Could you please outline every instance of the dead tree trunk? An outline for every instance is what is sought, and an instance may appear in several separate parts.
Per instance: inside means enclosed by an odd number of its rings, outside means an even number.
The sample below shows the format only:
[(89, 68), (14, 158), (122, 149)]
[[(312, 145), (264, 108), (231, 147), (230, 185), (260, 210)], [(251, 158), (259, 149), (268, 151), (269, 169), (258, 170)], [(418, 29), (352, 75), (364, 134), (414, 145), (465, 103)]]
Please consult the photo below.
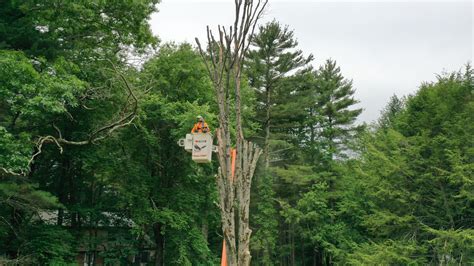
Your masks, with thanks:
[[(250, 252), (250, 240), (251, 230), (249, 226), (249, 210), (251, 181), (259, 158), (261, 154), (261, 149), (245, 139), (243, 134), (241, 110), (241, 73), (242, 63), (258, 20), (261, 16), (268, 0), (235, 0), (235, 18), (234, 25), (227, 28), (218, 26), (218, 35), (216, 39), (211, 30), (207, 27), (207, 37), (208, 45), (206, 50), (203, 49), (198, 39), (196, 41), (214, 86), (219, 110), (219, 127), (216, 133), (218, 144), (218, 158), (220, 166), (216, 182), (218, 188), (221, 213), (222, 228), (226, 245), (227, 261), (228, 265), (249, 265), (251, 257)], [(234, 177), (232, 177), (231, 160), (231, 147), (234, 142), (237, 151)], [(233, 143), (231, 137), (231, 128), (230, 119), (231, 115), (235, 115), (235, 122), (236, 139)], [(235, 109), (233, 113), (230, 107), (232, 97), (235, 101)]]

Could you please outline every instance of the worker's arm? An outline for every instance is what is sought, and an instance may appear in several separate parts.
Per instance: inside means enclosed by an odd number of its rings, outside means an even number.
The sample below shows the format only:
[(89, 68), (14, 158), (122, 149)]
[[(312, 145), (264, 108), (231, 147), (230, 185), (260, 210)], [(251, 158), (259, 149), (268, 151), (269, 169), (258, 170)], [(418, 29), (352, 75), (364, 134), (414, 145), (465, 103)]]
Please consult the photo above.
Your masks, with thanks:
[(193, 129), (192, 127), (191, 133), (195, 133), (197, 130), (198, 124), (196, 124), (198, 123), (194, 124)]
[(207, 123), (204, 123), (204, 125), (202, 129), (204, 133), (206, 133), (210, 131), (210, 128), (209, 128)]

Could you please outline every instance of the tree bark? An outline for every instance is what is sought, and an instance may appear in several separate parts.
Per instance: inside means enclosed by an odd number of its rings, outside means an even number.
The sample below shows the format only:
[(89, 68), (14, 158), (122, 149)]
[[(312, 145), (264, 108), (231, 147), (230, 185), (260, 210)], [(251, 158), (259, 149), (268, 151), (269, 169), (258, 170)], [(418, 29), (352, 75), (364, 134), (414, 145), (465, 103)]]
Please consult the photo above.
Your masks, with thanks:
[(252, 231), (249, 226), (249, 216), (250, 194), (252, 179), (259, 157), (262, 153), (261, 149), (255, 146), (250, 142), (243, 140), (242, 139), (238, 148), (236, 170), (237, 182), (238, 182), (237, 189), (237, 194), (239, 206), (239, 240), (238, 261), (238, 265), (250, 265), (251, 254), (250, 253), (250, 237)]
[(153, 226), (154, 235), (156, 247), (155, 250), (155, 261), (154, 265), (157, 266), (163, 266), (164, 264), (164, 239), (162, 233), (161, 235), (162, 228), (162, 224), (156, 222)]
[(269, 154), (269, 150), (270, 130), (271, 122), (270, 118), (271, 110), (270, 111), (271, 105), (271, 90), (270, 86), (267, 86), (266, 91), (266, 117), (265, 130), (264, 147), (263, 152), (264, 156), (265, 174), (267, 173), (270, 163)]

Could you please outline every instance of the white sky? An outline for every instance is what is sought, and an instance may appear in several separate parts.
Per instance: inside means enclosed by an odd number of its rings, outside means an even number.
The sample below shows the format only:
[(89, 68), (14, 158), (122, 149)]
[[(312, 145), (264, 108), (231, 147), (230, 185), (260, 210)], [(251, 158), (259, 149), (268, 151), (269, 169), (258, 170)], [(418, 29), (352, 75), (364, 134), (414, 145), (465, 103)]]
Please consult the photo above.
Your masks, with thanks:
[[(473, 17), (474, 9), (472, 1), (372, 1), (331, 1), (327, 0), (311, 1), (271, 0), (261, 23), (275, 19), (293, 29), (299, 42), (299, 48), (306, 54), (312, 53), (315, 57), (313, 64), (316, 68), (328, 58), (336, 59), (345, 77), (353, 80), (357, 98), (364, 111), (360, 117), (360, 121), (370, 122), (376, 119), (392, 94), (402, 96), (415, 92), (421, 82), (435, 80), (435, 74), (445, 71), (456, 71), (473, 58)], [(229, 25), (233, 22), (233, 0), (162, 0), (158, 7), (160, 11), (152, 15), (150, 23), (153, 31), (164, 42), (172, 41), (177, 42), (187, 41), (193, 44), (195, 36), (205, 43), (206, 24), (215, 29), (218, 24)]]

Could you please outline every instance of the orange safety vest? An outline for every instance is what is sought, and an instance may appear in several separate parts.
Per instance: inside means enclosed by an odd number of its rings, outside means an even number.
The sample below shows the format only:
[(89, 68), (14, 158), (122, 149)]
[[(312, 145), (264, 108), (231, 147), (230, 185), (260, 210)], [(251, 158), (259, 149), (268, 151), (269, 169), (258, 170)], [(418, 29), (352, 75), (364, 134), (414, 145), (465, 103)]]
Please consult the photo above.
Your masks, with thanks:
[(199, 122), (195, 124), (191, 132), (192, 133), (197, 133), (195, 132), (201, 133), (205, 133), (210, 132), (210, 128), (208, 126), (206, 122)]

